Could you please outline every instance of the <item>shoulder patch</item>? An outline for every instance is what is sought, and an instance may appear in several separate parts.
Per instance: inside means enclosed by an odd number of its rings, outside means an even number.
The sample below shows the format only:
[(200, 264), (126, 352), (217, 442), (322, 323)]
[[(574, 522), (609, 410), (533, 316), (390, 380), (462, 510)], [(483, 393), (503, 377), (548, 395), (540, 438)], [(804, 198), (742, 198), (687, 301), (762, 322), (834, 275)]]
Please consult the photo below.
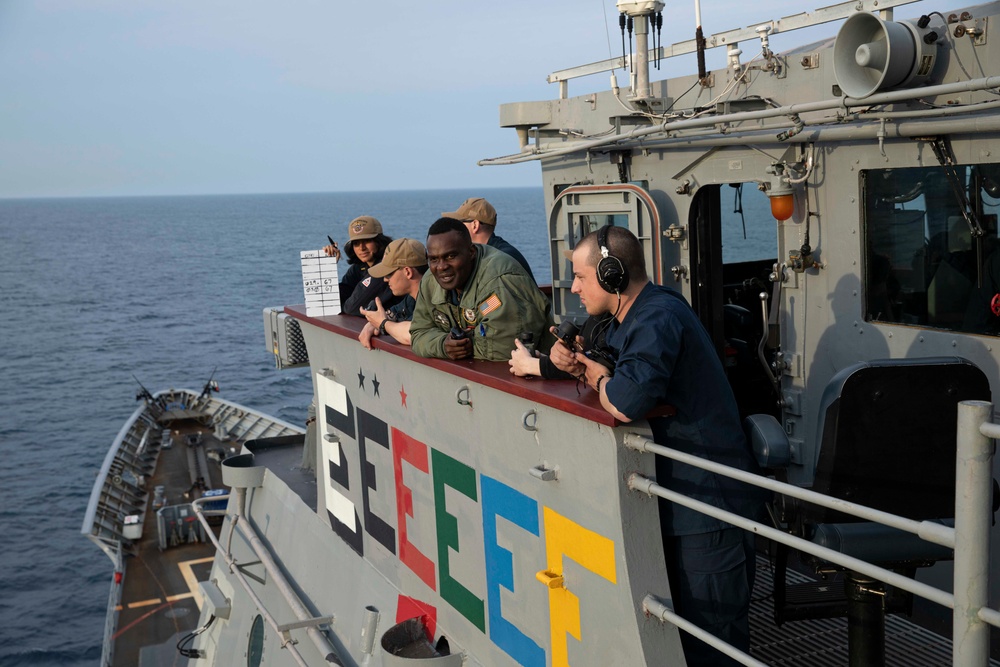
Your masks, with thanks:
[(433, 314), (433, 318), (436, 324), (446, 330), (451, 328), (451, 321), (448, 315), (444, 313), (439, 310), (434, 310)]
[(367, 287), (371, 284), (372, 278), (371, 276), (367, 276), (361, 283), (363, 286)]
[(479, 309), (483, 316), (485, 316), (491, 313), (501, 307), (502, 303), (496, 293), (492, 293), (486, 300), (479, 304)]

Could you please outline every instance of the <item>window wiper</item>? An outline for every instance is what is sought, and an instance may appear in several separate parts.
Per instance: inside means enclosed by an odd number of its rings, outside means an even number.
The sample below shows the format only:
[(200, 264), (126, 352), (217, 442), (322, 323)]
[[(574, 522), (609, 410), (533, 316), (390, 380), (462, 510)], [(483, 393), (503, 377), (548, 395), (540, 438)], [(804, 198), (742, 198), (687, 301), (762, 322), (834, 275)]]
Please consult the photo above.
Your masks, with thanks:
[(977, 287), (981, 288), (983, 283), (983, 251), (984, 229), (966, 193), (964, 185), (959, 176), (956, 166), (956, 161), (950, 143), (947, 138), (938, 136), (930, 139), (930, 144), (935, 155), (944, 172), (962, 212), (963, 217), (969, 226), (972, 238), (975, 242), (976, 258)]
[(963, 216), (969, 226), (972, 236), (978, 239), (984, 236), (984, 230), (975, 211), (970, 202), (956, 168), (956, 161), (949, 141), (943, 137), (935, 137), (930, 139), (930, 145), (938, 161), (942, 168), (958, 202)]

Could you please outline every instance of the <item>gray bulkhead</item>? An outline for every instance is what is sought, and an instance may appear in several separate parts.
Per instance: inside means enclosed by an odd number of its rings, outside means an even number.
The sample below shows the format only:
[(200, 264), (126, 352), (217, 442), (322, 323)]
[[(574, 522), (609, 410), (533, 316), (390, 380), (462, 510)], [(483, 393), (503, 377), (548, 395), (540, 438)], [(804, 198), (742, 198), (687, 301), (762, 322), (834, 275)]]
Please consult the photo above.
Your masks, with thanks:
[[(774, 256), (780, 263), (801, 246), (807, 225), (816, 259), (822, 265), (797, 274), (786, 268), (781, 290), (779, 320), (781, 350), (788, 365), (781, 379), (786, 401), (782, 416), (794, 441), (815, 438), (815, 421), (822, 389), (838, 370), (857, 360), (895, 357), (959, 355), (978, 365), (993, 379), (994, 394), (999, 390), (997, 339), (926, 327), (895, 325), (865, 320), (863, 171), (935, 166), (939, 164), (923, 136), (944, 134), (948, 127), (940, 118), (902, 119), (887, 124), (880, 143), (878, 121), (847, 120), (833, 125), (810, 125), (810, 120), (836, 111), (801, 115), (806, 129), (784, 142), (775, 139), (781, 127), (770, 121), (770, 130), (761, 130), (764, 120), (725, 125), (724, 131), (686, 132), (671, 136), (656, 135), (617, 146), (542, 159), (546, 204), (551, 209), (565, 186), (621, 183), (618, 154), (626, 153), (628, 182), (642, 186), (657, 205), (661, 228), (658, 245), (659, 265), (648, 266), (659, 282), (674, 285), (698, 308), (696, 258), (691, 257), (692, 209), (701, 188), (740, 182), (752, 187), (769, 178), (766, 169), (775, 161), (799, 162), (811, 153), (814, 165), (806, 186), (798, 191), (794, 216), (785, 222), (747, 218), (747, 224), (775, 229)], [(607, 130), (608, 120), (627, 115), (611, 92), (596, 92), (569, 99), (503, 105), (500, 124), (512, 127), (530, 125), (546, 149), (572, 145), (571, 139), (554, 139), (566, 127), (586, 136)], [(783, 54), (783, 74), (760, 74), (747, 93), (787, 105), (835, 97), (837, 81), (833, 71), (833, 39)], [(957, 163), (968, 165), (999, 161), (1000, 135), (996, 112), (991, 112), (978, 132), (977, 114), (955, 118), (961, 130), (948, 135)], [(716, 97), (728, 83), (726, 70), (713, 72), (715, 87), (702, 89), (694, 76), (653, 83), (654, 96), (679, 110), (691, 110)], [(959, 60), (984, 68), (1000, 60), (1000, 47), (994, 39), (979, 47), (967, 40), (955, 40), (955, 55), (943, 49), (935, 69), (935, 83), (965, 80)], [(568, 263), (561, 256), (567, 229), (552, 230), (554, 284), (571, 280)], [(996, 95), (976, 91), (925, 100), (943, 106), (994, 100)], [(805, 447), (792, 480), (809, 485), (815, 463)], [(676, 241), (665, 238), (671, 224), (685, 228), (685, 238)], [(565, 296), (565, 315), (580, 315), (571, 296)], [(997, 9), (996, 3), (970, 9), (976, 17)], [(704, 278), (719, 281), (719, 267), (709, 267)], [(678, 265), (687, 270), (675, 281), (670, 269)], [(891, 110), (908, 110), (916, 105), (896, 104)]]
[[(330, 626), (345, 664), (365, 661), (363, 629), (366, 607), (379, 611), (378, 638), (412, 608), (402, 597), (413, 598), (436, 615), (436, 634), (447, 637), (453, 653), (464, 653), (467, 664), (551, 664), (554, 638), (578, 631), (580, 641), (565, 642), (569, 664), (654, 664), (681, 651), (677, 628), (645, 615), (637, 601), (650, 594), (669, 601), (655, 498), (629, 491), (623, 480), (631, 473), (653, 475), (653, 460), (621, 445), (626, 431), (587, 417), (600, 413), (592, 406), (584, 416), (538, 403), (537, 395), (505, 392), (455, 373), (456, 363), (419, 360), (385, 350), (363, 351), (356, 339), (301, 319), (316, 390), (318, 507), (305, 509), (301, 499), (269, 470), (262, 489), (248, 493), (248, 514), (292, 581), (302, 582), (300, 593), (309, 607), (336, 618)], [(212, 633), (204, 648), (245, 645), (252, 612)], [(273, 633), (266, 632), (266, 664), (293, 664)], [(261, 586), (265, 606), (281, 619), (290, 616), (274, 586)], [(240, 588), (223, 579), (218, 585), (236, 608), (252, 610), (253, 605)], [(300, 639), (297, 647), (308, 664), (322, 664), (313, 646)], [(252, 552), (236, 538), (233, 552), (239, 562), (253, 562)], [(566, 610), (580, 624), (577, 631), (558, 625)], [(371, 664), (386, 664), (385, 650), (374, 650)], [(251, 563), (247, 573), (262, 576)], [(640, 426), (629, 431), (649, 434)]]
[[(606, 222), (599, 204), (589, 227), (581, 230), (579, 220), (586, 215), (586, 204), (576, 200), (575, 218), (558, 214), (564, 188), (582, 189), (626, 182), (644, 189), (655, 204), (660, 236), (646, 241), (648, 268), (657, 281), (675, 286), (690, 300), (710, 329), (721, 321), (723, 266), (704, 264), (719, 255), (694, 250), (700, 212), (699, 196), (719, 198), (711, 189), (742, 182), (750, 189), (770, 178), (766, 170), (775, 162), (812, 163), (806, 182), (796, 186), (795, 214), (781, 223), (768, 216), (745, 221), (774, 231), (773, 258), (783, 266), (777, 310), (769, 300), (769, 314), (777, 325), (770, 338), (780, 352), (780, 409), (774, 410), (792, 445), (792, 463), (787, 470), (789, 482), (810, 486), (815, 476), (824, 390), (838, 372), (858, 361), (946, 356), (965, 357), (989, 377), (994, 398), (1000, 394), (1000, 338), (928, 315), (884, 317), (877, 314), (872, 249), (899, 217), (888, 220), (865, 208), (873, 206), (872, 182), (919, 167), (945, 183), (930, 139), (946, 137), (956, 163), (966, 169), (1000, 163), (1000, 112), (988, 103), (997, 100), (996, 91), (972, 89), (888, 104), (844, 107), (800, 113), (801, 131), (782, 141), (777, 135), (794, 127), (790, 116), (712, 125), (657, 134), (569, 153), (574, 142), (585, 143), (616, 125), (618, 134), (660, 123), (630, 112), (609, 90), (563, 99), (502, 105), (500, 125), (516, 128), (540, 152), (546, 201), (549, 210), (556, 316), (580, 316), (579, 304), (567, 293), (572, 271), (561, 255), (584, 232)], [(735, 77), (733, 68), (712, 71), (709, 86), (701, 86), (696, 75), (652, 83), (655, 109), (685, 112), (690, 118), (759, 109), (752, 100), (763, 98), (778, 107), (841, 98), (834, 66), (834, 38), (781, 54), (779, 71), (760, 71), (730, 99), (717, 99)], [(998, 75), (999, 40), (958, 33), (935, 14), (931, 25), (940, 35), (934, 69), (924, 85), (956, 83)], [(997, 15), (1000, 3), (944, 12), (945, 16), (970, 14), (967, 24), (985, 28)], [(899, 205), (928, 220), (923, 245), (933, 238), (932, 220), (945, 198)], [(807, 228), (817, 267), (795, 272), (788, 257), (802, 246)], [(924, 275), (901, 278), (904, 290), (923, 279), (927, 309), (934, 309), (931, 271)], [(629, 224), (641, 239), (648, 222), (623, 214), (613, 224)], [(983, 207), (994, 222), (986, 235), (996, 238), (996, 200)], [(949, 220), (949, 234), (961, 234), (966, 222)], [(940, 302), (966, 295), (967, 287), (937, 297)], [(957, 107), (986, 103), (980, 110), (954, 114)], [(991, 600), (1000, 599), (1000, 581), (994, 579)], [(684, 229), (679, 238), (669, 238), (671, 225)], [(993, 530), (993, 549), (1000, 548), (1000, 532)], [(771, 298), (775, 287), (768, 281), (765, 290)], [(545, 157), (553, 149), (564, 153)]]

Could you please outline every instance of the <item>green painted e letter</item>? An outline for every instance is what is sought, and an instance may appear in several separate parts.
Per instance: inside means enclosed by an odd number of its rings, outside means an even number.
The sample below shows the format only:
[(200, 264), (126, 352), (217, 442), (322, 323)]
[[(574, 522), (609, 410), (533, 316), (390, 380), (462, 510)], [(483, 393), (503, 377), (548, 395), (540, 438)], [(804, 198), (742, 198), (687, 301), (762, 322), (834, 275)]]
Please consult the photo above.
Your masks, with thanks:
[(440, 595), (444, 599), (485, 634), (485, 613), (483, 600), (477, 597), (458, 581), (451, 577), (449, 565), (449, 548), (460, 553), (458, 522), (453, 515), (449, 514), (446, 507), (445, 486), (449, 486), (474, 501), (478, 501), (476, 474), (474, 469), (432, 448), (433, 481), (437, 530)]

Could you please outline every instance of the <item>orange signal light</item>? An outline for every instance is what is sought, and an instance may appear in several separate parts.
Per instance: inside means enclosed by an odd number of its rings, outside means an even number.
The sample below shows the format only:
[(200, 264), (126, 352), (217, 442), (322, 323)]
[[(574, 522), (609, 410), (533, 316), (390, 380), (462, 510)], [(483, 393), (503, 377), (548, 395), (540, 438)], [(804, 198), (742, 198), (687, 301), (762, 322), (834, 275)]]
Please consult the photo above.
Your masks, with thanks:
[(770, 196), (770, 204), (772, 216), (778, 221), (784, 221), (790, 218), (794, 212), (794, 198), (793, 194), (782, 194), (780, 195), (774, 195)]

